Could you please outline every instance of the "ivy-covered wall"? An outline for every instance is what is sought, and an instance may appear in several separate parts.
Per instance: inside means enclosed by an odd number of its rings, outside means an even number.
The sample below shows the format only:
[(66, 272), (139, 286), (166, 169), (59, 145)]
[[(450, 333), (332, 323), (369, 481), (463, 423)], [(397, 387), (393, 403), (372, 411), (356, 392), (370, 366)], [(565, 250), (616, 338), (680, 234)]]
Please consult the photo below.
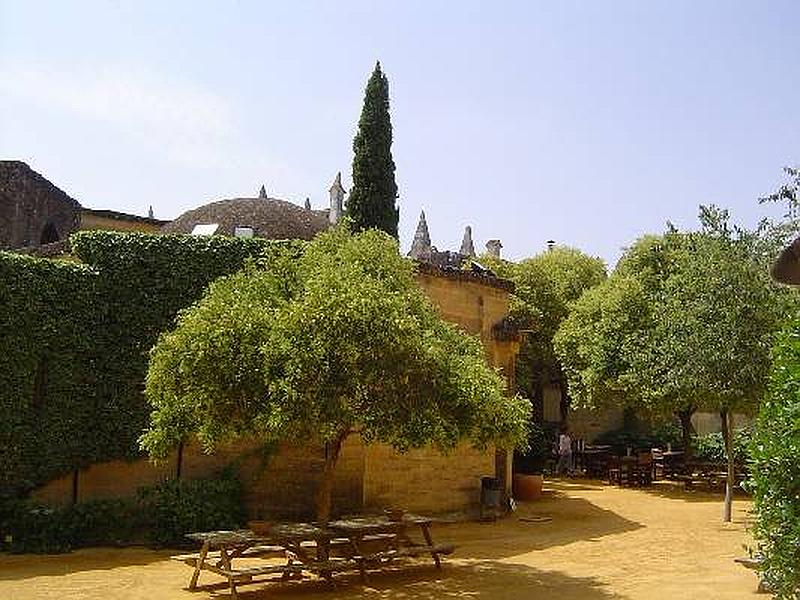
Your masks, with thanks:
[(97, 275), (90, 267), (63, 261), (57, 261), (0, 253), (0, 486), (3, 491), (18, 492), (77, 466), (88, 464), (95, 455), (95, 442), (92, 435), (97, 350), (93, 344)]
[(142, 393), (149, 351), (161, 332), (171, 327), (178, 311), (197, 300), (212, 280), (240, 269), (247, 259), (277, 252), (298, 252), (302, 242), (214, 237), (168, 236), (86, 230), (71, 236), (72, 252), (82, 263), (37, 259), (0, 252), (0, 495), (21, 495), (49, 479), (97, 461), (139, 457), (137, 439), (147, 422), (149, 411)]

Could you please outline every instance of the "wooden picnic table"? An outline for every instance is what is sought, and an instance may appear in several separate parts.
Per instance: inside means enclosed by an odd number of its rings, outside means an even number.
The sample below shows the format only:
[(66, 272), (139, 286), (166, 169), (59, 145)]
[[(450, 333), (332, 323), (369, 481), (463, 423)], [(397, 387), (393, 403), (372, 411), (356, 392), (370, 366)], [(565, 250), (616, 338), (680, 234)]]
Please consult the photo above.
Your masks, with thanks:
[[(393, 520), (386, 517), (361, 517), (337, 520), (329, 523), (328, 528), (347, 539), (353, 551), (353, 558), (357, 563), (363, 580), (367, 580), (366, 569), (371, 566), (379, 565), (403, 557), (414, 557), (425, 554), (430, 554), (437, 569), (441, 569), (440, 555), (451, 554), (455, 548), (452, 544), (434, 544), (430, 530), (433, 520), (430, 518), (406, 513), (401, 519)], [(385, 548), (375, 552), (365, 551), (362, 543), (382, 539), (385, 543)], [(414, 540), (408, 532), (416, 526), (421, 531), (423, 541)]]
[[(430, 554), (437, 568), (441, 568), (440, 555), (453, 553), (454, 545), (434, 545), (430, 531), (432, 519), (415, 515), (405, 515), (402, 520), (392, 521), (385, 517), (363, 517), (333, 521), (323, 528), (311, 523), (289, 523), (273, 525), (265, 536), (248, 530), (218, 531), (188, 534), (187, 537), (202, 544), (199, 552), (171, 557), (194, 568), (188, 588), (195, 591), (201, 571), (207, 570), (227, 578), (232, 598), (237, 598), (236, 585), (261, 582), (277, 576), (281, 580), (301, 577), (304, 570), (325, 578), (332, 585), (335, 572), (358, 570), (366, 582), (367, 569), (382, 565), (397, 558)], [(234, 566), (234, 560), (255, 557), (283, 558), (282, 562), (251, 566)], [(408, 528), (420, 527), (424, 542), (414, 541), (409, 535)], [(377, 542), (379, 547), (377, 551), (366, 550)]]

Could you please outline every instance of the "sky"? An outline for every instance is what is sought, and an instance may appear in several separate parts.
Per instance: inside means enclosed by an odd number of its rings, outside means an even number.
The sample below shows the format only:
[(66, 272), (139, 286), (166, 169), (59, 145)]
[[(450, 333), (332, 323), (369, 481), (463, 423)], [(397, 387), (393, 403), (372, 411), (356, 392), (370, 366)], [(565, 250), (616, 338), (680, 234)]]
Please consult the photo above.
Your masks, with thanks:
[(478, 251), (492, 238), (502, 240), (504, 256), (517, 259), (543, 252), (549, 239), (601, 257), (613, 266), (623, 248), (642, 234), (663, 232), (667, 220), (682, 228), (696, 228), (698, 205), (713, 203), (730, 209), (735, 220), (749, 226), (776, 210), (756, 202), (782, 182), (782, 167), (800, 164), (800, 65), (799, 4), (796, 0), (753, 2), (699, 0), (574, 2), (374, 1), (72, 1), (0, 0), (0, 159), (21, 159), (86, 206), (145, 215), (152, 204), (156, 218), (171, 219), (189, 209), (217, 199), (255, 195), (263, 183), (270, 196), (323, 208), (328, 205), (328, 189), (338, 170), (349, 190), (353, 141), (367, 80), (378, 59), (389, 79), (402, 249), (408, 250), (420, 213), (424, 208), (434, 246), (458, 250), (465, 226), (470, 224)]

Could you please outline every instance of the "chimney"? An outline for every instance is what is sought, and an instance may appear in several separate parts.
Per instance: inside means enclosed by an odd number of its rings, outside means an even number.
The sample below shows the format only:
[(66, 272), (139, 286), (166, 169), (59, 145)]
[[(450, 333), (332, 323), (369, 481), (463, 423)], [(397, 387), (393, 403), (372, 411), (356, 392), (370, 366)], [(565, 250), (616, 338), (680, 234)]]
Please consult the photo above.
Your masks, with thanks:
[(266, 199), (268, 198), (266, 190), (264, 185), (262, 185), (259, 192), (258, 198), (261, 199)]
[(431, 242), (425, 216), (424, 209), (421, 214), (412, 244), (408, 256), (417, 260), (424, 261), (430, 259), (432, 253)]
[(475, 257), (475, 251), (472, 236), (471, 226), (466, 226), (459, 253), (466, 256), (471, 257)]
[(343, 203), (345, 192), (341, 182), (341, 173), (339, 172), (329, 190), (330, 202), (329, 220), (331, 224), (336, 225), (340, 220), (343, 214)]
[(501, 250), (502, 246), (501, 241), (497, 239), (487, 241), (486, 248), (488, 254), (497, 258), (501, 258)]

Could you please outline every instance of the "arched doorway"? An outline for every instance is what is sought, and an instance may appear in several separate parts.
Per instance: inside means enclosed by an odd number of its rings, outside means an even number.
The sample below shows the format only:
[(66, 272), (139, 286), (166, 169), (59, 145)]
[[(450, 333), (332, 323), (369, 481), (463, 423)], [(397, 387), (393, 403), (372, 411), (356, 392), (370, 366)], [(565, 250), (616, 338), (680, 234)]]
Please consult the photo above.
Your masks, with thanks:
[(48, 222), (44, 228), (41, 236), (40, 245), (48, 244), (56, 242), (60, 239), (58, 231), (55, 226), (52, 222)]

